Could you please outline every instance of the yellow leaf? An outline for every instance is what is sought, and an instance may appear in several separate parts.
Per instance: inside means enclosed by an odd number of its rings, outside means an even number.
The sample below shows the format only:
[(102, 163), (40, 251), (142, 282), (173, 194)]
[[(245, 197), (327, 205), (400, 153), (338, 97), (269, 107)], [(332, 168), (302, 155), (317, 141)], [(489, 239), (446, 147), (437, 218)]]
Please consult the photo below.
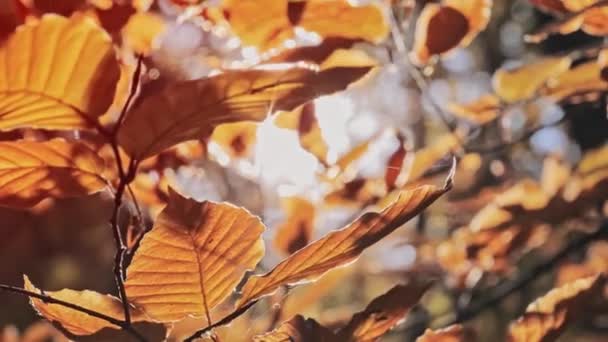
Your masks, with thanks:
[(452, 103), (448, 104), (448, 110), (453, 114), (458, 117), (472, 122), (481, 125), (488, 123), (496, 119), (500, 114), (501, 109), (500, 103), (500, 99), (496, 96), (492, 94), (486, 94), (473, 101), (465, 104)]
[(240, 157), (246, 157), (250, 155), (256, 142), (258, 124), (254, 122), (236, 122), (234, 123), (222, 124), (215, 128), (210, 139), (210, 141), (215, 143), (222, 147), (232, 158)]
[(262, 121), (275, 110), (290, 110), (319, 96), (332, 93), (346, 88), (349, 84), (365, 75), (371, 69), (367, 67), (346, 67), (329, 69), (318, 72), (304, 68), (293, 68), (276, 71), (256, 69), (226, 72), (217, 76), (196, 80), (180, 82), (170, 85), (158, 93), (144, 98), (127, 116), (119, 133), (119, 141), (129, 155), (140, 161), (178, 143), (207, 136), (218, 124), (242, 121)]
[(405, 285), (397, 285), (384, 294), (376, 298), (362, 311), (354, 315), (348, 324), (340, 329), (337, 334), (339, 341), (375, 341), (390, 330), (401, 321), (418, 302), (431, 284), (426, 282), (424, 283), (412, 283)]
[(107, 184), (101, 175), (104, 165), (103, 160), (83, 144), (67, 142), (61, 139), (56, 139), (46, 142), (21, 141), (9, 142), (0, 142), (0, 206), (21, 208), (33, 206), (44, 199), (50, 197), (63, 198), (81, 196), (94, 193), (102, 189)]
[(73, 18), (69, 19), (55, 15), (45, 15), (39, 22), (19, 27), (17, 31), (0, 49), (0, 130), (10, 130), (22, 127), (30, 127), (48, 129), (76, 129), (89, 128), (108, 108), (112, 102), (114, 91), (120, 72), (110, 37), (88, 18)]
[(131, 16), (122, 30), (122, 35), (124, 36), (125, 44), (129, 46), (135, 53), (148, 55), (153, 48), (156, 40), (166, 29), (164, 20), (158, 15), (147, 12), (139, 12)]
[(321, 325), (315, 320), (311, 318), (306, 319), (300, 315), (296, 315), (288, 321), (284, 322), (276, 329), (268, 333), (254, 337), (254, 342), (313, 342), (337, 342), (336, 337), (331, 330)]
[(601, 78), (601, 66), (596, 60), (581, 64), (554, 77), (549, 79), (542, 92), (543, 95), (551, 97), (556, 101), (559, 101), (570, 96), (577, 94), (582, 94), (592, 92), (599, 92), (608, 90), (608, 82)]
[[(57, 304), (49, 304), (44, 302), (40, 299), (30, 297), (31, 304), (39, 314), (49, 321), (58, 323), (68, 332), (75, 335), (90, 335), (99, 331), (105, 328), (120, 329), (119, 327), (99, 318), (91, 316), (85, 313)], [(56, 299), (78, 305), (82, 307), (119, 320), (125, 319), (121, 300), (115, 297), (88, 290), (80, 291), (68, 289), (64, 289), (59, 291), (44, 291), (44, 294)], [(131, 313), (131, 317), (134, 322), (145, 321), (147, 317), (140, 311), (132, 308)], [(30, 292), (42, 293), (31, 282), (27, 276), (24, 276), (24, 288)]]
[(412, 182), (419, 179), (439, 161), (460, 146), (460, 142), (459, 138), (456, 134), (449, 133), (439, 137), (428, 146), (415, 152), (411, 165), (408, 172), (408, 182)]
[(255, 267), (264, 254), (264, 246), (261, 237), (264, 227), (260, 220), (244, 209), (227, 204), (206, 201), (198, 202), (181, 196), (170, 189), (168, 205), (159, 215), (152, 230), (145, 235), (140, 244), (127, 271), (126, 291), (130, 301), (145, 311), (151, 318), (164, 322), (180, 320), (188, 316), (202, 316), (218, 304), (230, 294), (241, 279), (245, 272)]
[(528, 99), (535, 95), (538, 90), (544, 85), (547, 80), (568, 70), (571, 63), (571, 59), (567, 57), (550, 57), (512, 70), (500, 69), (494, 73), (492, 81), (495, 93), (505, 101), (510, 103)]
[(555, 341), (563, 331), (569, 322), (577, 319), (578, 316), (585, 311), (586, 307), (603, 296), (603, 291), (606, 280), (604, 276), (594, 276), (586, 278), (582, 278), (552, 290), (545, 295), (529, 305), (524, 315), (519, 318), (516, 322), (512, 324), (509, 330), (509, 341), (514, 342), (542, 342)]
[(305, 2), (294, 2), (286, 0), (232, 0), (227, 2), (224, 9), (228, 14), (229, 21), (232, 31), (242, 40), (245, 45), (252, 45), (264, 50), (280, 46), (286, 40), (294, 37), (294, 28), (298, 26), (316, 33), (322, 37), (337, 37), (351, 39), (360, 39), (373, 42), (379, 42), (388, 35), (388, 25), (379, 6), (372, 5), (360, 6), (352, 6), (347, 0), (309, 0)]
[(451, 188), (451, 177), (443, 188), (427, 185), (404, 191), (400, 195), (396, 201), (379, 213), (375, 212), (366, 213), (344, 228), (332, 232), (301, 249), (280, 263), (269, 272), (263, 275), (256, 275), (249, 278), (242, 289), (242, 296), (237, 305), (241, 306), (259, 297), (273, 293), (277, 288), (283, 285), (299, 283), (315, 280), (332, 268), (344, 265), (355, 260), (364, 250), (389, 234), (422, 211)]

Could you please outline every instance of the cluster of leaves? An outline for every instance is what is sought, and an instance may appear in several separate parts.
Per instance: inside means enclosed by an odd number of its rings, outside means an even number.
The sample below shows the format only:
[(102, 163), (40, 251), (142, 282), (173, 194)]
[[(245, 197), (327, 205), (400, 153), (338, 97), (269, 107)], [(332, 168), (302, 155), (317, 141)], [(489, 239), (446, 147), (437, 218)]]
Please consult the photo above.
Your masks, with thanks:
[[(345, 0), (230, 0), (209, 4), (204, 1), (166, 1), (183, 19), (232, 33), (245, 46), (254, 46), (262, 57), (244, 69), (222, 67), (208, 76), (193, 79), (173, 76), (150, 56), (166, 26), (153, 1), (14, 1), (10, 1), (0, 31), (0, 130), (15, 135), (0, 143), (0, 206), (29, 209), (46, 200), (85, 196), (104, 191), (112, 195), (113, 209), (109, 220), (116, 248), (114, 275), (118, 297), (89, 290), (40, 291), (25, 275), (23, 288), (0, 284), (0, 289), (27, 295), (34, 309), (71, 339), (96, 341), (130, 339), (145, 341), (165, 340), (174, 326), (194, 316), (206, 323), (184, 338), (187, 342), (200, 338), (219, 340), (216, 329), (231, 323), (263, 298), (303, 283), (315, 282), (331, 270), (350, 264), (366, 250), (421, 213), (456, 185), (457, 192), (473, 192), (481, 183), (478, 176), (492, 169), (486, 152), (496, 150), (471, 144), (471, 127), (483, 132), (496, 126), (510, 106), (526, 106), (530, 133), (544, 127), (534, 100), (541, 96), (566, 106), (599, 101), (608, 92), (606, 49), (543, 58), (513, 69), (498, 69), (493, 76), (493, 92), (467, 104), (452, 103), (437, 109), (450, 131), (414, 153), (409, 137), (397, 130), (390, 130), (398, 145), (386, 160), (383, 177), (366, 177), (355, 166), (378, 137), (374, 136), (338, 158), (330, 158), (313, 100), (369, 81), (382, 66), (378, 60), (355, 46), (394, 48), (415, 78), (457, 48), (467, 47), (490, 24), (492, 0), (420, 2), (388, 1), (356, 6)], [(546, 158), (540, 182), (524, 178), (475, 208), (472, 219), (441, 242), (420, 239), (421, 258), (435, 261), (447, 285), (459, 291), (473, 289), (489, 276), (499, 277), (513, 272), (519, 258), (547, 242), (552, 226), (581, 216), (605, 202), (608, 191), (608, 147), (599, 147), (586, 153), (575, 168), (556, 158)], [(315, 217), (320, 204), (298, 196), (283, 199), (287, 219), (276, 230), (274, 246), (285, 257), (267, 272), (251, 275), (265, 255), (264, 223), (247, 209), (227, 202), (198, 201), (176, 191), (166, 170), (213, 158), (211, 148), (218, 145), (231, 159), (247, 158), (253, 151), (259, 122), (298, 132), (299, 144), (324, 166), (317, 180), (323, 185), (322, 206), (378, 207), (382, 210), (367, 212), (341, 228), (314, 239)], [(395, 286), (341, 324), (328, 326), (298, 314), (251, 338), (256, 341), (375, 341), (402, 321), (430, 288), (436, 273)], [(531, 304), (508, 330), (509, 341), (548, 341), (556, 339), (586, 306), (604, 297), (606, 264), (588, 262), (577, 266), (577, 274)], [(598, 36), (608, 36), (608, 4), (604, 1), (530, 0), (533, 5), (560, 18), (529, 37), (532, 42), (579, 30)], [(446, 329), (427, 330), (417, 341), (465, 341), (474, 338), (458, 316)], [(290, 46), (300, 29), (315, 34), (319, 45)], [(412, 49), (407, 48), (400, 20), (413, 20)], [(118, 215), (128, 201), (131, 226), (123, 227)], [(458, 155), (447, 177), (444, 160)], [(430, 184), (438, 173), (445, 181), (439, 186)], [(227, 306), (232, 308), (220, 319), (215, 314)], [(500, 142), (500, 149), (518, 141)]]

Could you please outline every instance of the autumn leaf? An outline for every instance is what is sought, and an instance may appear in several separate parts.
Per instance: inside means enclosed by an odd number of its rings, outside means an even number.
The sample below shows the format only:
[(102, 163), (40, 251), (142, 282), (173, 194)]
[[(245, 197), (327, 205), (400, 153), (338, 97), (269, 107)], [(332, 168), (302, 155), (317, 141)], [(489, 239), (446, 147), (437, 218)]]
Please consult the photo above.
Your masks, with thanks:
[(217, 144), (233, 158), (246, 157), (252, 153), (257, 137), (258, 124), (254, 122), (250, 122), (244, 121), (219, 125), (219, 126), (215, 128), (210, 138), (210, 142)]
[[(57, 323), (68, 332), (74, 335), (80, 336), (93, 334), (105, 328), (117, 329), (121, 328), (107, 321), (67, 307), (57, 304), (49, 304), (38, 298), (30, 297), (31, 304), (36, 311), (47, 320)], [(124, 313), (122, 303), (118, 298), (89, 290), (79, 291), (68, 289), (64, 289), (59, 291), (44, 291), (44, 294), (56, 299), (71, 303), (82, 307), (119, 320), (124, 319)], [(131, 318), (133, 322), (139, 322), (147, 320), (147, 317), (140, 311), (132, 307), (131, 314)], [(27, 276), (24, 276), (24, 288), (29, 291), (39, 293), (43, 293), (33, 285)]]
[(314, 341), (319, 342), (337, 342), (336, 337), (332, 331), (321, 325), (318, 322), (311, 318), (305, 318), (301, 315), (297, 315), (285, 322), (284, 322), (276, 329), (268, 333), (254, 337), (254, 342), (284, 342), (288, 341), (293, 342), (310, 342)]
[(90, 128), (108, 108), (112, 102), (115, 87), (119, 77), (119, 68), (111, 41), (108, 35), (87, 18), (73, 18), (69, 19), (55, 15), (46, 15), (38, 22), (21, 26), (0, 49), (0, 130), (10, 130), (23, 127), (64, 130)]
[(300, 197), (290, 197), (282, 200), (282, 204), (286, 217), (283, 223), (277, 227), (277, 231), (274, 240), (275, 247), (281, 252), (286, 255), (290, 255), (307, 245), (311, 240), (313, 232), (315, 220), (315, 206), (309, 201)]
[(471, 102), (463, 104), (452, 103), (448, 104), (448, 110), (457, 117), (476, 124), (483, 125), (492, 121), (499, 117), (501, 110), (500, 98), (492, 94), (486, 94)]
[(276, 110), (290, 110), (319, 96), (333, 93), (346, 88), (349, 84), (365, 75), (371, 67), (347, 67), (329, 69), (318, 72), (305, 68), (292, 68), (276, 71), (256, 69), (235, 71), (228, 71), (217, 76), (171, 84), (156, 94), (151, 94), (135, 105), (125, 120), (119, 132), (119, 141), (128, 154), (140, 161), (180, 142), (205, 137), (219, 124), (241, 121), (260, 121)]
[(387, 190), (392, 190), (396, 187), (400, 177), (407, 153), (407, 150), (405, 146), (405, 138), (401, 135), (397, 136), (398, 141), (398, 145), (397, 149), (393, 152), (389, 158), (385, 171), (384, 179)]
[(354, 260), (368, 247), (379, 241), (419, 213), (451, 188), (451, 176), (443, 188), (427, 185), (410, 190), (403, 191), (396, 201), (379, 213), (375, 212), (366, 213), (344, 228), (332, 232), (301, 249), (280, 263), (269, 272), (263, 275), (256, 275), (249, 278), (243, 287), (242, 294), (237, 306), (241, 306), (259, 297), (273, 293), (279, 286), (315, 280), (332, 268), (344, 265)]
[(431, 283), (425, 282), (423, 283), (412, 283), (405, 285), (397, 285), (384, 294), (376, 298), (362, 311), (355, 314), (347, 324), (337, 332), (338, 341), (375, 341), (401, 322), (409, 312), (418, 302), (429, 287)]
[(139, 54), (148, 55), (153, 48), (159, 36), (165, 31), (166, 27), (165, 23), (162, 18), (158, 15), (146, 12), (139, 12), (131, 16), (126, 24), (122, 29), (122, 34), (126, 45), (130, 47), (135, 53)]
[(329, 37), (322, 40), (320, 44), (312, 46), (305, 46), (292, 49), (286, 50), (266, 60), (267, 63), (279, 63), (302, 62), (308, 62), (320, 65), (334, 52), (340, 49), (350, 49), (358, 40), (336, 37)]
[(106, 182), (101, 176), (104, 166), (103, 160), (87, 147), (80, 143), (68, 142), (61, 139), (55, 139), (47, 142), (36, 142), (23, 140), (12, 142), (0, 142), (0, 206), (23, 208), (31, 207), (46, 198), (62, 198), (82, 196), (94, 193), (106, 187)]
[(428, 63), (431, 57), (444, 54), (458, 47), (467, 47), (473, 40), (487, 25), (490, 19), (492, 0), (476, 0), (472, 1), (450, 0), (444, 0), (440, 4), (432, 3), (426, 4), (416, 22), (416, 27), (413, 50), (410, 55), (414, 63), (418, 65), (423, 65)]
[(597, 61), (593, 60), (588, 62), (578, 65), (558, 75), (547, 80), (546, 85), (541, 89), (540, 93), (557, 101), (561, 101), (575, 95), (579, 95), (593, 93), (598, 93), (608, 90), (608, 82), (602, 79), (601, 74), (601, 66)]
[(493, 87), (497, 95), (505, 101), (510, 103), (528, 99), (535, 95), (537, 92), (545, 83), (549, 78), (554, 77), (568, 70), (572, 62), (570, 58), (566, 57), (550, 57), (512, 69), (500, 69), (494, 73), (492, 81)]
[(442, 329), (436, 330), (426, 329), (423, 335), (417, 338), (415, 342), (464, 342), (465, 338), (463, 328), (461, 325), (457, 324)]
[(244, 45), (252, 45), (258, 47), (262, 51), (278, 47), (286, 40), (294, 37), (294, 30), (296, 26), (316, 33), (322, 37), (336, 37), (350, 39), (359, 39), (376, 43), (385, 38), (388, 33), (388, 25), (379, 6), (373, 5), (352, 6), (347, 0), (311, 0), (300, 2), (294, 2), (286, 0), (229, 0), (224, 7), (232, 31), (243, 41)]
[(607, 22), (608, 16), (608, 4), (596, 0), (586, 1), (566, 1), (562, 2), (566, 10), (566, 16), (562, 15), (560, 19), (556, 20), (545, 25), (534, 32), (525, 36), (526, 41), (536, 43), (540, 42), (553, 34), (560, 34), (565, 35), (577, 31), (579, 29), (590, 35), (601, 36), (608, 34), (608, 26)]
[(309, 102), (292, 111), (279, 113), (276, 117), (275, 122), (279, 128), (293, 129), (298, 132), (299, 141), (302, 148), (315, 156), (321, 163), (326, 164), (328, 147), (322, 135), (321, 129), (319, 125), (315, 110), (314, 102)]
[(510, 326), (509, 333), (509, 341), (516, 342), (546, 342), (556, 340), (570, 322), (576, 320), (579, 315), (586, 310), (585, 308), (590, 304), (603, 296), (603, 291), (606, 281), (605, 277), (600, 275), (577, 280), (550, 291), (544, 296), (529, 305), (524, 314), (514, 323)]
[(231, 293), (246, 271), (254, 268), (264, 254), (264, 246), (261, 237), (264, 227), (260, 220), (244, 209), (227, 204), (206, 201), (198, 202), (184, 197), (170, 189), (168, 205), (159, 215), (152, 230), (144, 236), (127, 271), (127, 278), (125, 286), (128, 297), (132, 303), (141, 308), (152, 318), (164, 322), (176, 321), (191, 316), (209, 315), (209, 311), (223, 300)]

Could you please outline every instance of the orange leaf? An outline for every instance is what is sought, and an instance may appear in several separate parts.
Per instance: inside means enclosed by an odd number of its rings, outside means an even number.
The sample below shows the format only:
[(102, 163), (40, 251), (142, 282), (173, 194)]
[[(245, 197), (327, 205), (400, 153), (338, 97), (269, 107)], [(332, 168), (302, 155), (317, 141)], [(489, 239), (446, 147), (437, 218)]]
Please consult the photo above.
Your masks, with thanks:
[(463, 329), (461, 325), (452, 325), (443, 329), (436, 330), (426, 329), (423, 335), (417, 338), (416, 342), (464, 342), (465, 338)]
[(303, 61), (321, 65), (334, 51), (341, 49), (349, 49), (358, 41), (351, 39), (336, 37), (328, 37), (322, 41), (319, 45), (311, 46), (305, 46), (287, 50), (265, 61), (271, 63), (279, 63), (298, 62)]
[(127, 271), (127, 279), (125, 286), (129, 300), (142, 309), (152, 318), (163, 322), (176, 321), (189, 316), (209, 315), (209, 311), (227, 297), (238, 283), (246, 271), (254, 268), (264, 254), (264, 246), (261, 237), (264, 227), (260, 220), (244, 209), (227, 204), (206, 201), (199, 202), (183, 197), (170, 189), (168, 205), (159, 215), (153, 228), (143, 238)]
[(339, 341), (375, 341), (382, 336), (400, 322), (418, 302), (429, 287), (431, 283), (413, 283), (406, 285), (397, 285), (384, 294), (376, 298), (362, 311), (354, 315), (348, 324), (340, 329), (337, 334)]
[(568, 323), (576, 319), (578, 315), (585, 311), (586, 307), (603, 296), (603, 291), (606, 280), (602, 275), (580, 279), (552, 290), (545, 295), (529, 305), (524, 315), (519, 318), (516, 322), (512, 324), (509, 330), (509, 340), (514, 342), (518, 341), (523, 342), (546, 342), (556, 340), (563, 331)]
[(316, 33), (322, 37), (337, 37), (351, 39), (360, 39), (373, 42), (379, 42), (388, 35), (388, 26), (380, 8), (374, 5), (358, 6), (351, 6), (347, 0), (311, 0), (299, 2), (294, 2), (286, 0), (229, 0), (225, 6), (229, 23), (234, 33), (242, 40), (245, 45), (252, 45), (264, 50), (278, 46), (286, 40), (294, 37), (294, 28), (298, 26)]
[(119, 141), (128, 154), (139, 160), (152, 156), (177, 143), (207, 136), (218, 124), (242, 121), (261, 121), (275, 110), (290, 110), (319, 96), (345, 89), (349, 84), (365, 75), (370, 69), (369, 67), (330, 68), (319, 72), (304, 68), (293, 68), (277, 71), (256, 69), (226, 72), (217, 76), (171, 84), (158, 93), (146, 97), (136, 105), (127, 116), (119, 133)]
[(416, 27), (413, 50), (411, 56), (414, 63), (420, 65), (427, 64), (431, 57), (444, 54), (457, 47), (467, 47), (473, 40), (489, 23), (492, 0), (476, 0), (472, 1), (452, 0), (444, 0), (441, 4), (429, 3), (423, 9), (416, 23)]
[[(79, 336), (93, 334), (105, 328), (120, 329), (120, 327), (114, 325), (104, 320), (70, 308), (56, 304), (48, 304), (38, 298), (30, 297), (31, 304), (38, 313), (49, 321), (58, 323), (64, 329), (71, 334)], [(59, 291), (44, 291), (44, 294), (59, 300), (65, 301), (119, 320), (124, 318), (123, 306), (120, 300), (115, 297), (88, 290), (80, 291), (68, 289), (64, 289)], [(131, 317), (134, 322), (141, 322), (147, 319), (145, 315), (139, 310), (132, 308), (131, 313)], [(33, 285), (27, 276), (24, 276), (24, 288), (29, 291), (43, 293)]]
[(488, 123), (496, 119), (500, 114), (500, 99), (496, 96), (492, 94), (486, 94), (473, 101), (465, 104), (460, 104), (452, 103), (448, 104), (448, 110), (453, 114), (459, 118), (481, 125)]
[(153, 48), (156, 40), (165, 30), (166, 26), (164, 20), (158, 15), (147, 12), (140, 12), (131, 16), (126, 24), (122, 29), (122, 33), (126, 45), (130, 47), (135, 53), (148, 55)]
[(234, 122), (236, 123), (222, 124), (215, 128), (210, 139), (210, 141), (215, 143), (222, 147), (232, 158), (242, 157), (246, 157), (250, 155), (256, 142), (258, 125), (254, 122)]
[(396, 201), (379, 213), (375, 212), (366, 213), (344, 228), (330, 233), (293, 254), (264, 275), (256, 275), (249, 278), (242, 289), (242, 296), (237, 304), (239, 307), (255, 299), (272, 293), (282, 285), (292, 284), (315, 280), (332, 268), (344, 265), (355, 260), (365, 249), (383, 238), (421, 212), (443, 194), (448, 191), (451, 186), (451, 177), (443, 188), (427, 185), (410, 190), (403, 191)]
[(276, 329), (268, 333), (254, 337), (254, 342), (284, 342), (288, 341), (293, 342), (337, 342), (336, 338), (332, 331), (321, 325), (318, 322), (311, 318), (306, 319), (300, 315), (296, 315), (288, 321), (284, 322)]
[(106, 186), (106, 182), (101, 176), (104, 166), (103, 160), (85, 145), (78, 143), (72, 143), (59, 139), (55, 139), (47, 142), (36, 142), (23, 140), (14, 142), (0, 142), (0, 196), (0, 205), (19, 208), (31, 207), (46, 198), (51, 197), (61, 198), (83, 196), (97, 192)]
[(315, 206), (309, 201), (300, 197), (291, 197), (283, 199), (282, 203), (286, 214), (286, 217), (283, 223), (277, 227), (277, 231), (274, 240), (274, 244), (279, 251), (286, 255), (289, 255), (306, 246), (311, 240), (313, 232), (315, 220)]
[(38, 23), (22, 25), (0, 49), (0, 130), (10, 130), (23, 127), (30, 127), (48, 129), (75, 129), (90, 128), (111, 104), (120, 72), (110, 37), (88, 18), (73, 18), (69, 19), (55, 15), (45, 15)]

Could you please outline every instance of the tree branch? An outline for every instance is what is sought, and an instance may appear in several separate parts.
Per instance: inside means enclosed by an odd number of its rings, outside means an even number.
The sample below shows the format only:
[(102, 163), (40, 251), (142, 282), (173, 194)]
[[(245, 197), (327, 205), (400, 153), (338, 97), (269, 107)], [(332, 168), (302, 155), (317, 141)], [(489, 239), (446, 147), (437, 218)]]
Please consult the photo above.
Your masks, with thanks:
[(34, 292), (18, 287), (2, 284), (0, 284), (0, 290), (19, 294), (40, 299), (41, 300), (46, 303), (55, 304), (63, 306), (89, 315), (101, 319), (117, 326), (118, 326), (132, 335), (140, 341), (145, 342), (146, 340), (139, 332), (134, 329), (130, 323), (120, 320), (81, 306), (45, 295), (41, 293)]
[(257, 299), (237, 309), (215, 323), (197, 331), (189, 337), (184, 340), (184, 342), (193, 342), (195, 339), (200, 338), (205, 334), (220, 326), (228, 324), (246, 312), (250, 308), (257, 303)]
[(461, 311), (456, 317), (443, 325), (445, 326), (461, 323), (472, 319), (489, 308), (493, 307), (512, 294), (522, 289), (540, 276), (551, 270), (560, 262), (570, 254), (584, 248), (590, 243), (600, 239), (608, 237), (608, 221), (604, 221), (596, 231), (573, 241), (567, 245), (552, 257), (530, 269), (519, 277), (511, 281), (505, 282), (491, 290), (487, 297), (484, 298)]

